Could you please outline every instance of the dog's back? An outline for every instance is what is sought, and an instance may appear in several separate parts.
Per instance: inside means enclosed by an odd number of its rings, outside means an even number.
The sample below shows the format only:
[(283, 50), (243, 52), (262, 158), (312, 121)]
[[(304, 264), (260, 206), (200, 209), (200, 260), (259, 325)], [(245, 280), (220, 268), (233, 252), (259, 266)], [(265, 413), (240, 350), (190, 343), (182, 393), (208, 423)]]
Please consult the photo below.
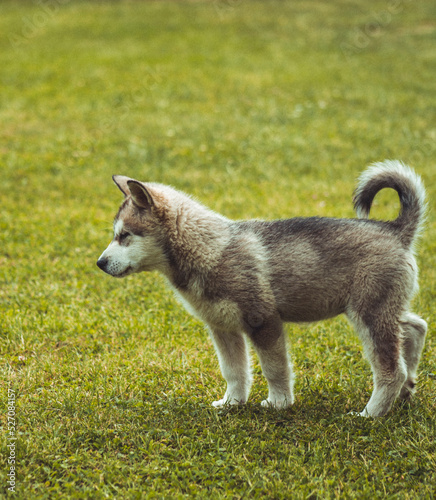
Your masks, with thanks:
[[(256, 221), (236, 222), (238, 234), (250, 233), (256, 235), (259, 245), (256, 252), (263, 254), (268, 263), (259, 270), (265, 273), (263, 282), (268, 284), (274, 294), (277, 308), (283, 321), (298, 322), (315, 321), (345, 313), (354, 293), (363, 294), (369, 285), (372, 291), (383, 295), (386, 281), (391, 287), (395, 281), (404, 282), (405, 275), (409, 274), (410, 266), (416, 269), (412, 254), (400, 244), (397, 232), (390, 223), (358, 219), (309, 218), (297, 218), (270, 222)], [(240, 259), (255, 260), (258, 256), (247, 254)]]

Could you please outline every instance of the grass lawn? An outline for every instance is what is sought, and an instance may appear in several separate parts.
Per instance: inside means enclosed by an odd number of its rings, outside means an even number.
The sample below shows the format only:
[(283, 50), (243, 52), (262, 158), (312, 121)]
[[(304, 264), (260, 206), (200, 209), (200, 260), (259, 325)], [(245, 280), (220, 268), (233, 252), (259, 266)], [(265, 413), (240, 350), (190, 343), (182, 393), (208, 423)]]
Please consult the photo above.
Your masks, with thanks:
[[(406, 1), (303, 0), (107, 1), (44, 0), (37, 2), (5, 0), (0, 3), (0, 293), (1, 411), (0, 498), (124, 499), (239, 498), (309, 499), (352, 498), (432, 499), (436, 494), (436, 352), (434, 304), (436, 299), (436, 6), (434, 0)], [(253, 392), (247, 407), (213, 410), (211, 402), (223, 396), (224, 386), (214, 351), (204, 326), (181, 307), (158, 274), (136, 275), (116, 281), (97, 269), (95, 262), (112, 237), (112, 220), (123, 197), (110, 180), (113, 173), (170, 184), (189, 193), (230, 218), (273, 218), (311, 215), (353, 217), (351, 198), (356, 178), (369, 162), (395, 157), (411, 164), (424, 179), (429, 199), (428, 225), (418, 250), (421, 289), (413, 309), (429, 323), (429, 333), (420, 368), (418, 392), (410, 405), (396, 403), (387, 417), (373, 420), (347, 415), (350, 410), (362, 411), (372, 390), (371, 373), (356, 335), (343, 317), (320, 323), (287, 327), (296, 376), (296, 404), (288, 410), (275, 411), (259, 407), (268, 390), (255, 359)], [(400, 206), (394, 193), (380, 193), (372, 215), (379, 218), (394, 218)], [(15, 494), (7, 488), (11, 464), (15, 466)]]

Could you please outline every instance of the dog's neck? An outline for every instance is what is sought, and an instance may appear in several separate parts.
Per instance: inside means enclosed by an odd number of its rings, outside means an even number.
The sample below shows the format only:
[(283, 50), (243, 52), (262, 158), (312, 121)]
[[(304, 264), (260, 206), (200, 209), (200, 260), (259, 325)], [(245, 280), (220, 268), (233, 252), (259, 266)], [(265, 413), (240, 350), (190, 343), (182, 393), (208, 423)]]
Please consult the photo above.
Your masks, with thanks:
[(179, 289), (186, 289), (192, 280), (197, 280), (211, 271), (218, 263), (223, 250), (228, 243), (230, 236), (230, 221), (199, 204), (194, 205), (191, 199), (189, 203), (180, 203), (172, 214), (171, 221), (167, 226), (166, 254), (169, 264), (169, 272), (167, 276), (173, 285)]

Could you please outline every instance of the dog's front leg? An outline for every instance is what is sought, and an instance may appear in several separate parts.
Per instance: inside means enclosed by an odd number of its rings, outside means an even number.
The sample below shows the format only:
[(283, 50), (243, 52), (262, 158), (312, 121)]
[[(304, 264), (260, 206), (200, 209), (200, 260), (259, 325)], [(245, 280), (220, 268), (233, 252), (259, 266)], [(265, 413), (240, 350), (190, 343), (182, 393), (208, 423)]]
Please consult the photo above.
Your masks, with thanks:
[(218, 355), (221, 371), (227, 383), (227, 389), (223, 398), (212, 403), (214, 407), (219, 407), (225, 404), (245, 404), (248, 398), (251, 386), (252, 380), (249, 355), (245, 338), (243, 334), (239, 332), (235, 332), (229, 333), (211, 329), (211, 336)]
[(252, 336), (254, 346), (259, 357), (263, 373), (268, 383), (269, 392), (267, 400), (262, 401), (262, 406), (270, 406), (278, 409), (285, 408), (294, 403), (293, 384), (293, 375), (292, 366), (288, 355), (285, 335), (283, 331), (281, 322), (276, 319), (262, 325)]

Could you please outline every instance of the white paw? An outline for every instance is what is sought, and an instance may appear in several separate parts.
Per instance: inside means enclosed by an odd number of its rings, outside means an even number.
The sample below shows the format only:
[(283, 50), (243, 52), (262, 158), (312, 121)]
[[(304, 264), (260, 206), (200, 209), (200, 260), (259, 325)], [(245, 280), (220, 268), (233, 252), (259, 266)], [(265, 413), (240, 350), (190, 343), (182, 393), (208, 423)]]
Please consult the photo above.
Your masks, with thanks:
[(282, 409), (286, 408), (292, 404), (291, 400), (286, 399), (278, 400), (277, 399), (273, 400), (268, 399), (262, 401), (261, 404), (262, 407), (268, 407), (278, 409)]
[(217, 408), (221, 407), (225, 405), (225, 400), (223, 399), (220, 400), (212, 402), (212, 406)]
[(348, 415), (364, 417), (367, 418), (371, 416), (367, 411), (366, 408), (361, 412), (353, 412), (355, 411), (348, 412)]
[(216, 408), (218, 408), (222, 407), (226, 405), (241, 405), (245, 403), (243, 401), (239, 401), (233, 398), (234, 399), (227, 398), (223, 398), (223, 399), (216, 401), (212, 402), (212, 406)]

